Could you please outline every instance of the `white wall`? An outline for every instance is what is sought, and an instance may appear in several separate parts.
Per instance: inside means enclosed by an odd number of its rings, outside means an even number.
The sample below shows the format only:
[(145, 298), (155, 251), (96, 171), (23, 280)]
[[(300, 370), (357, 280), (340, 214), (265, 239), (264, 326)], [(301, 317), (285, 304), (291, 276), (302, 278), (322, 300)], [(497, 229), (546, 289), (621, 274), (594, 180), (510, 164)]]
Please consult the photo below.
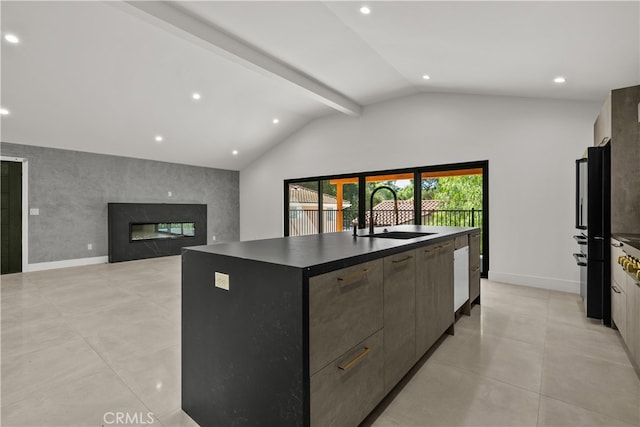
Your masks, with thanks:
[(501, 97), (425, 93), (368, 106), (358, 118), (341, 115), (327, 116), (313, 121), (243, 170), (240, 175), (241, 239), (246, 240), (283, 236), (283, 180), (323, 175), (370, 171), (481, 160), (489, 160), (490, 258), (490, 279), (573, 292), (579, 292), (579, 273), (571, 254), (578, 249), (574, 241), (574, 207), (575, 161), (592, 141), (593, 124), (600, 106), (596, 103)]

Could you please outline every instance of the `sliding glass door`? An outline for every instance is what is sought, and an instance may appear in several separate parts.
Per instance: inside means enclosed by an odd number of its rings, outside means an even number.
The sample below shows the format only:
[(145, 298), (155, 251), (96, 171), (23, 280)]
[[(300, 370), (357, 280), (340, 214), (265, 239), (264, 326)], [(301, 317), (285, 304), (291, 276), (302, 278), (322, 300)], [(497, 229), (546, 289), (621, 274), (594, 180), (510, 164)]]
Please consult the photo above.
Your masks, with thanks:
[(351, 178), (299, 181), (286, 183), (287, 190), (285, 196), (288, 200), (285, 207), (288, 218), (285, 235), (294, 236), (341, 231), (351, 229), (352, 223), (357, 222), (359, 202), (359, 190), (358, 177)]
[[(409, 224), (445, 226), (478, 227), (481, 232), (481, 270), (483, 277), (487, 276), (489, 265), (488, 202), (488, 161), (420, 167), (398, 170), (357, 173), (345, 175), (305, 178), (285, 181), (285, 236), (294, 236), (352, 230), (354, 226), (365, 230), (372, 222), (376, 226), (386, 226), (398, 224)], [(377, 190), (383, 186), (388, 188)]]

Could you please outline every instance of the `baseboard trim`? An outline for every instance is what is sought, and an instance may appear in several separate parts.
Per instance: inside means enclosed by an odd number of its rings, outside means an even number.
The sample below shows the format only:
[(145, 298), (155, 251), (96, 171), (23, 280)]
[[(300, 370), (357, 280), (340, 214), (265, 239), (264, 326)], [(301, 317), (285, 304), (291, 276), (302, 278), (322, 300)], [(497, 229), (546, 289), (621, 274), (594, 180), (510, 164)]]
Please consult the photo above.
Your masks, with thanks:
[(577, 294), (580, 294), (580, 283), (577, 281), (572, 281), (546, 277), (533, 276), (509, 273), (489, 271), (488, 278), (493, 281), (546, 289)]
[(71, 267), (100, 264), (108, 263), (108, 256), (103, 256), (99, 257), (83, 258), (48, 262), (39, 263), (27, 264), (25, 272), (29, 272), (47, 270)]

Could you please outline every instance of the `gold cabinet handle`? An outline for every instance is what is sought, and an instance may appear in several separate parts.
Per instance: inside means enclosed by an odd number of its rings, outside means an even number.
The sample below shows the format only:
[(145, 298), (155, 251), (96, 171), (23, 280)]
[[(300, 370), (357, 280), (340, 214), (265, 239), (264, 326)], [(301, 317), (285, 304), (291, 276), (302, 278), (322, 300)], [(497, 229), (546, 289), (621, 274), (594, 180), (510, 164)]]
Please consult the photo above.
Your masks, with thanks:
[(616, 286), (611, 286), (612, 290), (616, 293), (620, 294), (621, 292), (622, 291), (618, 290)]
[(443, 244), (440, 246), (438, 247), (441, 248), (447, 248), (451, 246), (451, 242), (446, 242), (448, 243)]
[(470, 271), (474, 272), (478, 271), (480, 268), (479, 266), (474, 268)]
[(369, 272), (369, 269), (363, 269), (362, 271), (350, 274), (342, 277), (338, 277), (337, 280), (342, 282), (349, 281), (353, 280), (365, 275)]
[(369, 347), (364, 347), (362, 351), (350, 361), (343, 365), (339, 365), (338, 368), (343, 371), (345, 371), (349, 369), (356, 364), (371, 351)]
[(407, 256), (403, 258), (398, 260), (392, 260), (392, 263), (400, 263), (408, 260), (414, 257), (412, 256)]

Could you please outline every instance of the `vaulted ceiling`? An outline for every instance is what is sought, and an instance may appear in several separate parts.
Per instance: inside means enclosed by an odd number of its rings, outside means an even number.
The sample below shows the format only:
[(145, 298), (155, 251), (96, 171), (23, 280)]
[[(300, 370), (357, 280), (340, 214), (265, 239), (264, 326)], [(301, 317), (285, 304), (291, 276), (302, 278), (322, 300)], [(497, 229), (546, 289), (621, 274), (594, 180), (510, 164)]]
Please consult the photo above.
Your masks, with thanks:
[[(240, 170), (309, 121), (328, 114), (343, 114), (356, 117), (367, 105), (400, 96), (425, 92), (442, 92), (602, 101), (610, 89), (640, 84), (640, 2), (423, 1), (407, 2), (368, 2), (369, 14), (359, 12), (365, 2), (266, 1), (122, 2), (38, 2), (2, 1), (0, 5), (2, 32), (0, 105), (10, 113), (2, 116), (2, 141)], [(3, 37), (15, 33), (20, 42), (10, 44)], [(558, 75), (566, 78), (564, 85), (552, 82)]]

